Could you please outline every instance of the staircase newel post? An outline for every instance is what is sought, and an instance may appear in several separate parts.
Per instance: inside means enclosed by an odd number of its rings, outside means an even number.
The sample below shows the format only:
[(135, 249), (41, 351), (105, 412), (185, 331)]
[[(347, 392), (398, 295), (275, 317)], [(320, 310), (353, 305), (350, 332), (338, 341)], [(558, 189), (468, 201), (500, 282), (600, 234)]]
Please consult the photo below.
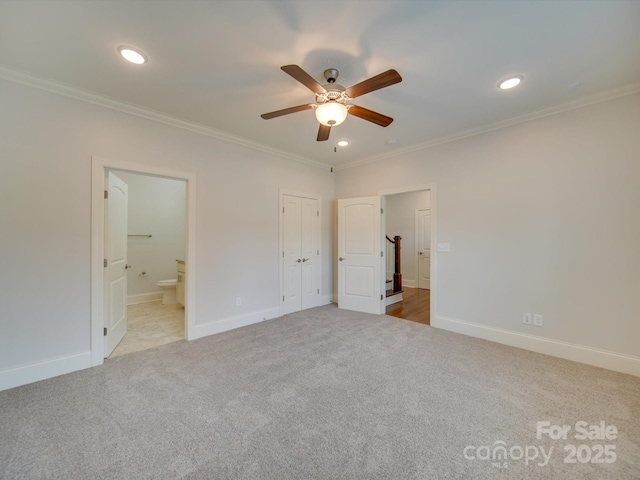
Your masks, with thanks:
[(393, 277), (393, 293), (402, 291), (402, 286), (401, 263), (401, 236), (395, 236), (394, 239), (395, 267), (395, 271)]

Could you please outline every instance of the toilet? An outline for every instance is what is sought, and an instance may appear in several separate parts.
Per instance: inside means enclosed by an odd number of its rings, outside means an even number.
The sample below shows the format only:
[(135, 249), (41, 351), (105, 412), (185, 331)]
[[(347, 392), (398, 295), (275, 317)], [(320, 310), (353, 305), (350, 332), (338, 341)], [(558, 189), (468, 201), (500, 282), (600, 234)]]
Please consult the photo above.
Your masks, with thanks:
[(162, 301), (162, 305), (173, 304), (177, 304), (176, 293), (176, 289), (177, 279), (168, 279), (166, 280), (162, 280), (157, 282), (157, 286), (161, 288), (163, 294)]

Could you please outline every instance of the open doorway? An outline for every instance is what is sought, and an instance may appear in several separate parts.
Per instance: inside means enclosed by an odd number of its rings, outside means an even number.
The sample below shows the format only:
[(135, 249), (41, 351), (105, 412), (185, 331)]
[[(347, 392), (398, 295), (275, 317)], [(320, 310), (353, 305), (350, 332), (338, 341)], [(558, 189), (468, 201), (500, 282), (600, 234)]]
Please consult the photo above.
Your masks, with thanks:
[[(100, 157), (92, 157), (92, 243), (91, 334), (92, 366), (99, 365), (126, 333), (127, 328), (118, 327), (118, 337), (109, 343), (109, 328), (119, 316), (126, 316), (129, 305), (146, 300), (152, 300), (162, 305), (163, 289), (143, 292), (127, 291), (126, 280), (116, 289), (118, 294), (117, 301), (113, 301), (110, 290), (119, 280), (119, 273), (111, 278), (108, 273), (112, 266), (132, 272), (125, 274), (125, 278), (139, 279), (142, 283), (151, 281), (151, 267), (147, 268), (146, 264), (151, 265), (155, 274), (153, 280), (156, 285), (162, 280), (177, 281), (182, 278), (183, 283), (180, 288), (177, 284), (174, 295), (184, 298), (184, 311), (179, 303), (169, 307), (179, 312), (183, 328), (165, 326), (169, 333), (190, 340), (195, 324), (194, 308), (195, 294), (195, 269), (189, 266), (195, 264), (195, 174), (111, 160)], [(111, 239), (108, 218), (111, 213), (109, 209), (115, 203), (120, 204), (120, 216), (129, 209), (121, 207), (123, 202), (106, 203), (105, 191), (114, 172), (130, 181), (161, 179), (174, 182), (173, 186), (182, 191), (183, 203), (176, 206), (184, 215), (182, 226), (177, 227), (182, 233), (182, 256), (172, 253), (168, 265), (161, 268), (149, 255), (150, 249), (136, 260), (137, 266), (128, 261), (126, 252), (130, 238), (138, 243), (154, 239), (154, 231), (129, 231), (128, 222), (119, 220), (119, 238), (126, 237), (118, 251), (111, 250)], [(121, 191), (128, 190), (128, 186), (120, 186)], [(147, 227), (141, 222), (140, 228)]]
[(386, 295), (387, 301), (386, 314), (412, 321), (429, 325), (431, 314), (431, 276), (432, 264), (431, 245), (432, 239), (431, 188), (385, 195), (386, 215), (387, 260), (386, 265)]
[[(111, 343), (117, 342), (116, 346), (106, 347), (105, 357), (112, 358), (185, 339), (185, 309), (184, 288), (186, 240), (186, 180), (109, 169), (107, 176), (109, 180), (117, 178), (123, 189), (126, 184), (127, 212), (122, 212), (126, 217), (126, 244), (122, 247), (126, 258), (125, 276), (126, 293), (123, 320), (127, 325), (126, 333), (120, 338), (112, 339)], [(115, 219), (108, 204), (105, 229), (108, 235), (118, 234), (108, 223), (118, 224), (125, 219)]]

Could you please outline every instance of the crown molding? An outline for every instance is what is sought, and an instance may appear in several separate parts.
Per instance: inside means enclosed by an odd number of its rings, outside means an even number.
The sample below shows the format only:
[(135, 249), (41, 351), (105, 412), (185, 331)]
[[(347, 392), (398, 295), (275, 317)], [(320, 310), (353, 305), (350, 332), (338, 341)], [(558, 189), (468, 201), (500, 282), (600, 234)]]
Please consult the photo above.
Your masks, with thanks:
[(335, 171), (339, 171), (393, 158), (403, 155), (482, 134), (553, 115), (634, 94), (640, 93), (640, 83), (635, 83), (623, 87), (603, 92), (568, 102), (533, 111), (504, 120), (473, 129), (446, 136), (386, 153), (368, 157), (363, 159), (333, 167)]
[(329, 165), (301, 156), (297, 155), (257, 142), (200, 124), (125, 102), (106, 96), (41, 77), (0, 64), (0, 78), (78, 100), (84, 102), (107, 108), (153, 121), (239, 145), (300, 163), (328, 170)]
[(636, 83), (564, 103), (533, 111), (504, 120), (414, 145), (347, 163), (333, 166), (273, 147), (203, 125), (119, 100), (31, 74), (5, 65), (0, 65), (0, 78), (22, 84), (81, 101), (121, 112), (239, 145), (296, 162), (323, 169), (332, 168), (335, 172), (389, 159), (440, 145), (449, 143), (545, 117), (630, 95), (640, 93), (640, 83)]

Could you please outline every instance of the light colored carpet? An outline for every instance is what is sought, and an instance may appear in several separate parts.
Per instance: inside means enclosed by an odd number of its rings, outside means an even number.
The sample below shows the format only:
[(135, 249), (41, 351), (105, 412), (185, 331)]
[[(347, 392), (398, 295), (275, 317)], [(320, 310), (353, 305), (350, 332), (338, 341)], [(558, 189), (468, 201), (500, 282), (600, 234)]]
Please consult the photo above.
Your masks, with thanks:
[[(444, 331), (392, 317), (346, 312), (327, 306), (190, 342), (179, 342), (116, 358), (98, 367), (0, 393), (0, 478), (122, 479), (167, 478), (202, 479), (450, 479), (537, 478), (640, 479), (640, 378), (566, 361)], [(616, 426), (618, 433), (616, 440), (576, 440), (574, 426), (578, 421)], [(614, 445), (615, 462), (564, 464), (566, 445), (582, 446), (580, 460), (599, 458), (597, 445)], [(572, 427), (567, 440), (536, 439), (536, 426), (539, 420)], [(532, 455), (541, 445), (547, 453), (553, 447), (550, 462), (541, 467), (542, 455), (527, 464), (519, 456), (520, 448)], [(500, 462), (483, 459), (490, 447), (502, 446), (505, 442), (508, 458)]]

